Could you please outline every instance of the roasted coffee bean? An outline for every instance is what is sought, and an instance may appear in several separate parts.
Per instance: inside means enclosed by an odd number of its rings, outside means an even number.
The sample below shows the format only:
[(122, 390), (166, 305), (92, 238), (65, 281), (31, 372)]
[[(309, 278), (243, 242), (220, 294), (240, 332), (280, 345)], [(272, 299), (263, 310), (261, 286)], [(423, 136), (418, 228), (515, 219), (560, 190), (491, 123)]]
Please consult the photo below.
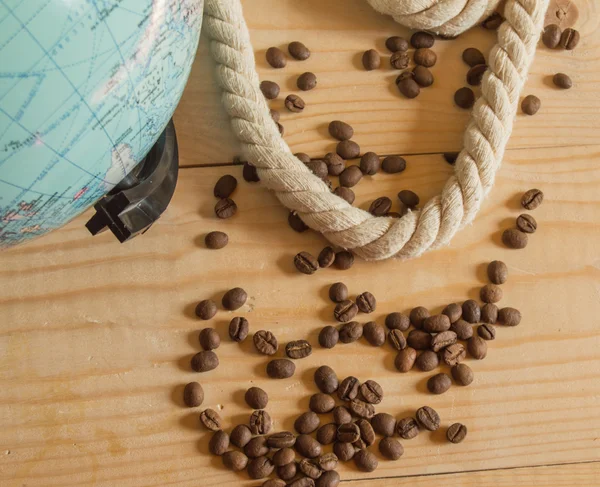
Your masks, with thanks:
[(212, 436), (209, 442), (209, 450), (211, 454), (219, 456), (223, 455), (229, 447), (229, 435), (225, 432), (221, 430), (217, 430)]
[(286, 355), (290, 358), (295, 359), (299, 359), (307, 357), (312, 354), (312, 347), (308, 341), (304, 340), (297, 340), (288, 343), (285, 349)]
[(423, 331), (430, 333), (438, 333), (449, 330), (451, 323), (449, 317), (443, 314), (434, 315), (427, 318), (423, 321), (422, 326)]
[(317, 440), (320, 444), (325, 445), (331, 444), (335, 442), (337, 438), (337, 425), (334, 423), (330, 423), (320, 427), (317, 431), (316, 436)]
[(573, 84), (571, 78), (566, 74), (562, 73), (558, 73), (553, 76), (553, 82), (556, 87), (563, 89), (569, 89), (571, 88)]
[(462, 59), (468, 66), (473, 67), (477, 65), (486, 64), (485, 58), (482, 52), (475, 48), (470, 47), (464, 50), (462, 54)]
[(284, 126), (280, 123), (276, 123), (276, 125), (281, 136), (283, 137), (285, 130)]
[(302, 477), (295, 480), (288, 484), (288, 487), (315, 487), (315, 482), (313, 479), (306, 477)]
[(447, 163), (451, 165), (454, 165), (459, 155), (459, 152), (446, 152), (448, 153), (444, 153), (443, 156)]
[(409, 316), (410, 320), (414, 327), (418, 329), (422, 328), (422, 324), (424, 320), (430, 316), (429, 312), (425, 307), (420, 306), (412, 309)]
[(222, 304), (225, 309), (233, 311), (238, 309), (243, 306), (246, 302), (247, 298), (247, 294), (242, 288), (236, 287), (226, 292), (222, 299)]
[(378, 383), (373, 380), (368, 380), (360, 385), (359, 390), (362, 399), (366, 402), (372, 404), (378, 404), (382, 401), (383, 397), (383, 389)]
[(356, 423), (359, 428), (360, 432), (360, 436), (361, 440), (365, 443), (367, 447), (372, 445), (375, 441), (375, 433), (372, 426), (370, 422), (365, 419), (359, 419)]
[(349, 251), (341, 251), (336, 253), (334, 264), (335, 267), (340, 270), (346, 270), (351, 268), (354, 262), (354, 255)]
[(482, 27), (488, 30), (497, 30), (504, 21), (504, 20), (501, 14), (497, 12), (494, 12), (482, 22)]
[(339, 181), (341, 186), (350, 188), (356, 185), (362, 178), (363, 174), (359, 167), (360, 166), (352, 165), (345, 168), (341, 173), (339, 177)]
[(212, 350), (217, 349), (220, 345), (220, 337), (217, 331), (211, 328), (204, 328), (199, 335), (199, 342), (201, 346), (204, 350)]
[(403, 81), (407, 79), (414, 79), (414, 73), (411, 71), (404, 71), (398, 75), (395, 81), (396, 86), (397, 85)]
[(334, 453), (326, 453), (317, 458), (316, 462), (319, 466), (324, 472), (328, 472), (332, 471), (336, 469), (339, 463), (337, 455)]
[(403, 447), (399, 441), (393, 438), (388, 437), (380, 440), (379, 445), (379, 450), (382, 455), (387, 458), (391, 460), (397, 460), (403, 455), (404, 451)]
[(462, 306), (457, 303), (452, 303), (447, 305), (442, 312), (442, 314), (448, 317), (451, 323), (457, 322), (462, 316)]
[(361, 158), (360, 162), (359, 167), (363, 174), (368, 175), (372, 175), (376, 174), (379, 170), (381, 164), (379, 157), (376, 153), (372, 152), (366, 152)]
[(473, 328), (472, 324), (464, 320), (460, 319), (458, 321), (452, 324), (450, 330), (456, 333), (458, 340), (467, 340), (473, 336)]
[(280, 119), (280, 112), (276, 110), (272, 109), (270, 109), (270, 113), (271, 117), (275, 123), (279, 123)]
[(544, 198), (544, 194), (541, 190), (537, 189), (531, 189), (524, 193), (521, 199), (521, 206), (527, 210), (534, 210), (542, 204)]
[(388, 156), (383, 159), (382, 164), (382, 168), (384, 172), (391, 174), (403, 172), (406, 168), (406, 163), (405, 159), (399, 156)]
[(371, 204), (369, 208), (370, 213), (375, 216), (384, 216), (391, 210), (392, 202), (390, 198), (384, 196), (376, 199)]
[(397, 329), (393, 329), (388, 332), (388, 342), (395, 350), (399, 351), (404, 350), (407, 346), (407, 341), (403, 334), (401, 330)]
[(329, 267), (333, 264), (335, 257), (335, 253), (332, 247), (326, 246), (320, 253), (317, 259), (319, 264), (319, 268), (325, 268)]
[(425, 350), (418, 356), (415, 362), (415, 366), (420, 370), (426, 372), (433, 370), (439, 366), (439, 358), (438, 354), (430, 350)]
[(258, 387), (250, 387), (245, 394), (245, 400), (248, 405), (253, 409), (260, 410), (266, 408), (268, 401), (268, 394), (262, 389)]
[(287, 60), (285, 54), (279, 48), (275, 47), (270, 47), (266, 52), (266, 59), (269, 65), (275, 68), (282, 68), (286, 66)]
[(203, 300), (198, 303), (195, 309), (196, 316), (203, 320), (208, 320), (214, 317), (217, 311), (217, 306), (215, 302), (211, 300)]
[(241, 471), (245, 469), (248, 463), (248, 457), (241, 452), (235, 451), (227, 451), (222, 456), (222, 461), (224, 466), (228, 469), (232, 471), (237, 472)]
[[(400, 92), (404, 96), (409, 99), (413, 99), (420, 95), (420, 87), (418, 83), (412, 78), (407, 78), (398, 83), (397, 86)], [(400, 172), (399, 170), (395, 172)]]
[(192, 382), (187, 384), (184, 388), (183, 395), (183, 399), (186, 406), (191, 407), (195, 407), (199, 406), (203, 403), (204, 399), (204, 392), (202, 386), (196, 382)]
[(395, 359), (394, 364), (397, 370), (404, 373), (410, 371), (414, 365), (416, 358), (417, 354), (415, 348), (407, 347), (398, 353)]
[[(267, 439), (267, 445), (271, 448), (291, 448), (295, 443), (296, 439), (295, 435), (291, 432), (287, 431), (283, 431), (270, 435)], [(292, 458), (293, 461), (293, 455)]]
[(480, 296), (481, 300), (485, 303), (495, 303), (501, 300), (503, 296), (503, 292), (499, 285), (492, 284), (487, 284), (481, 288), (480, 292)]
[(459, 343), (455, 343), (448, 346), (442, 350), (441, 357), (445, 364), (451, 367), (459, 363), (466, 358), (466, 353), (465, 349), (463, 345)]
[(375, 49), (371, 49), (364, 52), (362, 58), (362, 63), (365, 69), (368, 71), (374, 70), (379, 68), (381, 64), (381, 59), (379, 54)]
[(330, 326), (325, 326), (319, 334), (319, 343), (321, 347), (326, 348), (332, 348), (338, 343), (339, 339), (339, 333), (336, 327)]
[(473, 372), (470, 367), (465, 364), (460, 363), (452, 367), (451, 372), (452, 376), (458, 385), (467, 386), (473, 382), (474, 376)]
[(236, 342), (240, 342), (244, 341), (247, 337), (249, 332), (249, 324), (247, 319), (243, 317), (234, 317), (230, 322), (228, 330), (230, 338)]
[(315, 460), (311, 460), (306, 458), (301, 460), (299, 464), (299, 468), (304, 475), (311, 479), (315, 480), (319, 478), (323, 473), (321, 469), (318, 465)]
[(280, 479), (269, 479), (263, 483), (261, 487), (286, 487), (286, 483), (284, 480)]
[(505, 326), (517, 326), (520, 322), (522, 317), (520, 311), (514, 308), (510, 307), (506, 307), (499, 310), (498, 315), (498, 323)]
[(350, 409), (352, 413), (356, 416), (360, 418), (369, 419), (373, 417), (375, 413), (375, 410), (373, 405), (365, 402), (359, 399), (354, 399), (350, 401)]
[(383, 436), (390, 437), (395, 434), (396, 426), (396, 422), (395, 418), (391, 415), (387, 413), (378, 413), (372, 418), (371, 422), (374, 432)]
[(430, 431), (435, 431), (439, 428), (440, 424), (440, 419), (438, 414), (435, 410), (428, 406), (423, 406), (417, 410), (416, 414), (416, 418), (418, 423), (420, 427), (424, 428)]
[(207, 372), (213, 370), (217, 368), (219, 364), (219, 360), (217, 356), (213, 351), (209, 350), (205, 350), (194, 355), (191, 360), (191, 368), (196, 372)]
[(480, 321), (480, 314), (481, 312), (479, 304), (474, 300), (468, 300), (463, 303), (462, 308), (462, 318), (469, 323), (476, 323)]
[(270, 416), (267, 411), (261, 410), (257, 410), (252, 413), (250, 417), (249, 423), (251, 431), (254, 435), (264, 435), (269, 433), (272, 427), (272, 420)]
[(309, 58), (311, 54), (309, 49), (301, 42), (297, 41), (292, 41), (288, 46), (288, 52), (294, 59), (299, 60), (305, 60)]
[(320, 444), (311, 436), (302, 434), (297, 437), (296, 441), (295, 446), (296, 451), (306, 458), (316, 458), (322, 454), (322, 448)]
[(413, 78), (416, 83), (421, 87), (429, 87), (434, 83), (434, 79), (433, 75), (429, 69), (424, 66), (418, 65), (413, 69)]
[(401, 203), (407, 208), (413, 209), (418, 205), (420, 200), (417, 194), (412, 191), (408, 190), (403, 190), (398, 193), (398, 197)]
[(320, 420), (318, 415), (314, 411), (309, 411), (300, 415), (296, 420), (294, 424), (294, 427), (299, 434), (309, 434), (317, 430), (320, 424)]
[(483, 64), (479, 64), (469, 69), (466, 76), (466, 80), (469, 85), (473, 86), (477, 86), (481, 85), (483, 77), (487, 69), (487, 65)]
[(439, 332), (431, 338), (431, 348), (434, 352), (438, 352), (443, 349), (457, 342), (457, 336), (455, 332), (448, 330), (447, 331)]
[(310, 397), (309, 406), (310, 410), (318, 414), (323, 414), (331, 412), (335, 406), (335, 401), (331, 395), (322, 393), (317, 393)]
[(485, 340), (494, 340), (495, 338), (496, 333), (495, 328), (493, 325), (489, 324), (483, 324), (478, 326), (477, 331), (478, 335)]
[(309, 227), (305, 224), (296, 212), (290, 211), (288, 215), (288, 223), (291, 228), (295, 231), (299, 233), (306, 231)]
[[(228, 236), (226, 233), (218, 231), (214, 231), (208, 233), (205, 237), (205, 244), (207, 248), (212, 249), (221, 249), (225, 247), (228, 243)], [(215, 310), (216, 313), (216, 307)]]
[(337, 140), (342, 141), (351, 139), (354, 134), (353, 128), (348, 124), (338, 120), (330, 122), (328, 129), (330, 135)]
[(270, 361), (267, 365), (266, 370), (267, 374), (270, 378), (277, 379), (285, 379), (293, 376), (296, 368), (294, 363), (288, 359), (275, 359)]
[(373, 321), (366, 323), (363, 327), (363, 335), (370, 344), (377, 347), (382, 346), (385, 342), (386, 336), (384, 328), (375, 322)]
[(467, 342), (467, 348), (470, 355), (477, 360), (481, 360), (485, 358), (487, 354), (487, 344), (485, 340), (478, 336), (472, 336)]
[(355, 303), (350, 300), (344, 300), (336, 305), (334, 312), (334, 317), (337, 321), (342, 322), (346, 322), (351, 320), (355, 317), (358, 312), (358, 307)]
[(277, 467), (277, 474), (280, 479), (285, 480), (290, 480), (296, 477), (297, 471), (297, 465), (294, 461), (287, 464), (279, 467)]
[(212, 431), (217, 431), (221, 429), (222, 421), (218, 413), (212, 409), (208, 408), (201, 412), (199, 417), (200, 421), (204, 427)]
[(467, 427), (460, 423), (453, 423), (448, 429), (446, 433), (447, 440), (454, 444), (462, 442), (465, 438), (467, 434)]
[(580, 33), (576, 30), (572, 28), (566, 28), (562, 33), (559, 44), (561, 48), (568, 50), (573, 50), (578, 44), (580, 40)]
[(267, 445), (267, 438), (264, 436), (258, 436), (251, 439), (244, 447), (244, 453), (250, 458), (257, 458), (265, 455), (269, 453), (269, 448)]
[(231, 433), (230, 438), (230, 442), (234, 445), (240, 448), (244, 448), (249, 441), (251, 440), (252, 436), (250, 429), (247, 425), (241, 424), (234, 427)]
[(278, 342), (275, 336), (269, 331), (260, 330), (254, 334), (253, 339), (255, 347), (259, 353), (266, 355), (273, 355), (277, 352), (278, 346)]
[(311, 172), (324, 181), (328, 181), (328, 169), (326, 163), (322, 160), (312, 160), (304, 164), (309, 168)]
[(363, 333), (363, 326), (360, 322), (352, 321), (342, 324), (339, 330), (339, 340), (343, 343), (347, 344), (356, 341), (362, 337)]
[(433, 50), (426, 48), (420, 48), (415, 51), (414, 56), (414, 62), (419, 65), (429, 68), (435, 65), (437, 60), (437, 56)]
[(457, 106), (464, 109), (471, 109), (475, 102), (475, 97), (474, 93), (469, 87), (464, 87), (457, 90), (454, 95), (454, 101)]
[(260, 479), (268, 477), (273, 472), (274, 468), (273, 464), (269, 458), (265, 456), (260, 456), (262, 457), (255, 458), (249, 461), (247, 467), (248, 476), (252, 479)]
[(411, 439), (417, 436), (419, 432), (419, 426), (416, 420), (412, 417), (408, 417), (402, 419), (398, 421), (396, 426), (396, 430), (399, 436), (404, 439)]
[(338, 176), (344, 171), (345, 167), (345, 162), (337, 153), (330, 152), (324, 157), (324, 161), (326, 165), (328, 170), (328, 174), (331, 176)]
[(218, 201), (215, 206), (214, 210), (217, 217), (221, 219), (226, 219), (232, 217), (237, 211), (237, 205), (232, 199), (228, 198), (223, 198)]
[(306, 72), (298, 77), (297, 82), (297, 86), (300, 90), (305, 91), (309, 91), (313, 89), (317, 86), (317, 79), (315, 74), (311, 72)]
[(378, 461), (376, 456), (372, 453), (366, 450), (360, 450), (353, 457), (356, 467), (360, 470), (364, 472), (373, 472), (378, 466)]
[(496, 305), (491, 303), (487, 303), (482, 306), (481, 311), (481, 315), (480, 322), (488, 324), (494, 324), (497, 322), (498, 314), (498, 309)]
[(352, 205), (355, 200), (355, 196), (354, 192), (350, 189), (342, 186), (338, 186), (334, 191), (334, 195), (335, 194), (346, 201), (351, 205)]
[(278, 84), (272, 81), (265, 80), (260, 83), (260, 87), (261, 91), (266, 99), (271, 100), (275, 99), (279, 96), (280, 88)]
[[(286, 465), (293, 462), (295, 458), (295, 451), (290, 447), (281, 447), (273, 456), (273, 462), (276, 467)], [(271, 435), (267, 441), (267, 444), (273, 448), (280, 448), (277, 446), (271, 446), (270, 439), (274, 436), (279, 434)], [(295, 436), (290, 432), (283, 432), (292, 436), (293, 440), (292, 447), (295, 442)], [(280, 444), (280, 442), (278, 441), (273, 444)]]
[(294, 156), (299, 159), (299, 160), (305, 164), (309, 163), (311, 160), (310, 156), (309, 155), (305, 153), (299, 152), (300, 153), (295, 153)]
[(348, 423), (352, 422), (352, 417), (350, 411), (344, 406), (336, 406), (333, 411), (333, 417), (335, 424), (339, 425)]
[(522, 249), (526, 247), (528, 242), (528, 234), (524, 233), (517, 229), (508, 229), (503, 232), (502, 237), (502, 242), (508, 247), (514, 249)]
[(334, 443), (333, 450), (336, 455), (340, 461), (346, 462), (352, 459), (355, 453), (355, 449), (351, 442), (341, 442), (337, 441), (339, 442)]
[(337, 392), (339, 398), (343, 401), (350, 401), (356, 398), (359, 390), (360, 384), (359, 380), (356, 377), (350, 376), (344, 379), (339, 385)]
[(294, 258), (294, 265), (298, 271), (304, 274), (310, 275), (315, 273), (319, 268), (319, 263), (317, 259), (311, 254), (304, 251), (297, 254)]
[(434, 44), (435, 40), (432, 34), (422, 31), (418, 31), (413, 34), (410, 40), (411, 45), (416, 49), (423, 48), (431, 48)]
[(537, 223), (534, 217), (528, 214), (522, 214), (517, 217), (516, 222), (517, 228), (521, 231), (525, 233), (534, 233), (537, 229)]
[(386, 327), (390, 329), (397, 329), (401, 331), (405, 331), (409, 328), (410, 324), (410, 319), (405, 315), (401, 313), (397, 312), (392, 312), (386, 316), (385, 323)]
[(537, 96), (533, 95), (528, 95), (522, 100), (521, 105), (522, 112), (528, 115), (535, 115), (539, 110), (541, 106), (541, 100)]
[(554, 49), (558, 47), (561, 39), (561, 34), (562, 34), (560, 26), (556, 24), (550, 24), (545, 27), (543, 33), (542, 37), (542, 41), (547, 48)]
[(397, 36), (393, 36), (386, 39), (385, 44), (387, 49), (393, 53), (400, 51), (407, 51), (409, 47), (407, 40), (401, 37)]
[(508, 275), (508, 269), (505, 263), (501, 261), (493, 261), (488, 265), (487, 272), (488, 277), (492, 283), (497, 284), (503, 284), (507, 281)]
[(346, 300), (348, 296), (348, 289), (345, 284), (340, 282), (335, 282), (329, 289), (329, 297), (333, 302), (340, 303)]
[(372, 313), (376, 308), (376, 299), (370, 292), (366, 291), (357, 296), (356, 300), (356, 304), (359, 310), (364, 313)]
[(408, 53), (405, 51), (398, 51), (393, 53), (390, 57), (390, 64), (392, 68), (397, 69), (404, 69), (408, 67), (410, 60)]
[(321, 392), (328, 394), (335, 392), (338, 388), (339, 384), (337, 376), (335, 372), (331, 367), (327, 366), (321, 366), (315, 371), (314, 378), (315, 383)]
[(289, 94), (286, 98), (284, 102), (284, 106), (290, 111), (294, 113), (301, 113), (305, 108), (305, 103), (303, 99), (297, 95), (293, 94)]
[(425, 350), (430, 348), (431, 344), (432, 337), (430, 333), (425, 332), (421, 330), (411, 330), (407, 337), (407, 342), (408, 346), (416, 350)]
[(260, 180), (257, 171), (256, 167), (251, 164), (247, 162), (245, 162), (243, 168), (243, 177), (245, 181), (250, 182), (259, 182)]

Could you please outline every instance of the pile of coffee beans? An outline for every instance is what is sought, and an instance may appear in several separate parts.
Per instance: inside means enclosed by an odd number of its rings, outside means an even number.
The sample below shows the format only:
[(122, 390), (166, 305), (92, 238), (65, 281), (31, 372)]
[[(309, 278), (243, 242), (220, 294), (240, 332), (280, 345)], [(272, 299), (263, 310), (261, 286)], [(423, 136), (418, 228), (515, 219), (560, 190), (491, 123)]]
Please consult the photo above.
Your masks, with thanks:
[[(508, 247), (514, 249), (522, 249), (526, 247), (529, 239), (529, 235), (534, 233), (537, 229), (537, 223), (534, 217), (527, 212), (518, 216), (516, 220), (516, 228), (510, 228), (505, 230), (502, 235), (502, 242)], [(542, 204), (544, 197), (544, 193), (538, 189), (531, 189), (524, 193), (521, 199), (521, 206), (526, 210), (534, 210)]]

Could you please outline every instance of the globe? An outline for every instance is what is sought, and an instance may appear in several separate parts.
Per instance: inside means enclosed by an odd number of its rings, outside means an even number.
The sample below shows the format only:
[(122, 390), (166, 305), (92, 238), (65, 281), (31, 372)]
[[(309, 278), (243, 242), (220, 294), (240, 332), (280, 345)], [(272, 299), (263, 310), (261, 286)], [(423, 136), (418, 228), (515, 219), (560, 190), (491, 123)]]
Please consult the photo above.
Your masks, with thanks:
[(189, 75), (197, 47), (202, 19), (203, 0), (0, 0), (0, 248), (8, 247), (41, 235), (64, 224), (82, 212), (114, 187), (143, 159), (167, 125), (179, 101)]

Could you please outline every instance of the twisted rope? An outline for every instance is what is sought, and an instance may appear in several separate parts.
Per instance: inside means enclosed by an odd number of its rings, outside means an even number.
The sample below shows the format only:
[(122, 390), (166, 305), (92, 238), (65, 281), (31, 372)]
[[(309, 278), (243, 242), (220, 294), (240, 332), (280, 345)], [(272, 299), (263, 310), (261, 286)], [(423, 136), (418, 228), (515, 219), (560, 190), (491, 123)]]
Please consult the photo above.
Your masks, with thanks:
[[(548, 0), (508, 0), (505, 9), (505, 21), (498, 30), (498, 41), (489, 54), (489, 67), (483, 78), (481, 96), (475, 104), (464, 137), (464, 146), (455, 163), (455, 171), (444, 186), (442, 193), (425, 204), (422, 210), (408, 213), (401, 218), (375, 217), (363, 210), (352, 206), (332, 193), (326, 184), (293, 155), (272, 120), (267, 103), (260, 90), (249, 33), (244, 20), (240, 0), (206, 0), (204, 28), (210, 39), (210, 50), (217, 64), (217, 76), (223, 90), (223, 102), (247, 160), (256, 166), (261, 182), (274, 192), (283, 205), (297, 212), (308, 226), (322, 233), (332, 244), (348, 249), (366, 260), (378, 260), (393, 257), (410, 258), (447, 244), (460, 227), (471, 222), (492, 185), (510, 135), (520, 93), (534, 55)], [(431, 2), (436, 0), (407, 0), (403, 3)]]

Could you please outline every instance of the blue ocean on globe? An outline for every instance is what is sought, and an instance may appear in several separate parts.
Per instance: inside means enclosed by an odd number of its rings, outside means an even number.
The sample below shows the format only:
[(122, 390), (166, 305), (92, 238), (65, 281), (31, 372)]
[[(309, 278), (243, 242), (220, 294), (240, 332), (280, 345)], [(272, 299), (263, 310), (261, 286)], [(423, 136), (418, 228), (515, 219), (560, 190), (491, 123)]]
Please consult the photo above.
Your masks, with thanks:
[(202, 20), (203, 0), (0, 0), (0, 248), (8, 247), (43, 234), (62, 225), (85, 210), (113, 187), (144, 158), (169, 121), (182, 95), (196, 52)]

